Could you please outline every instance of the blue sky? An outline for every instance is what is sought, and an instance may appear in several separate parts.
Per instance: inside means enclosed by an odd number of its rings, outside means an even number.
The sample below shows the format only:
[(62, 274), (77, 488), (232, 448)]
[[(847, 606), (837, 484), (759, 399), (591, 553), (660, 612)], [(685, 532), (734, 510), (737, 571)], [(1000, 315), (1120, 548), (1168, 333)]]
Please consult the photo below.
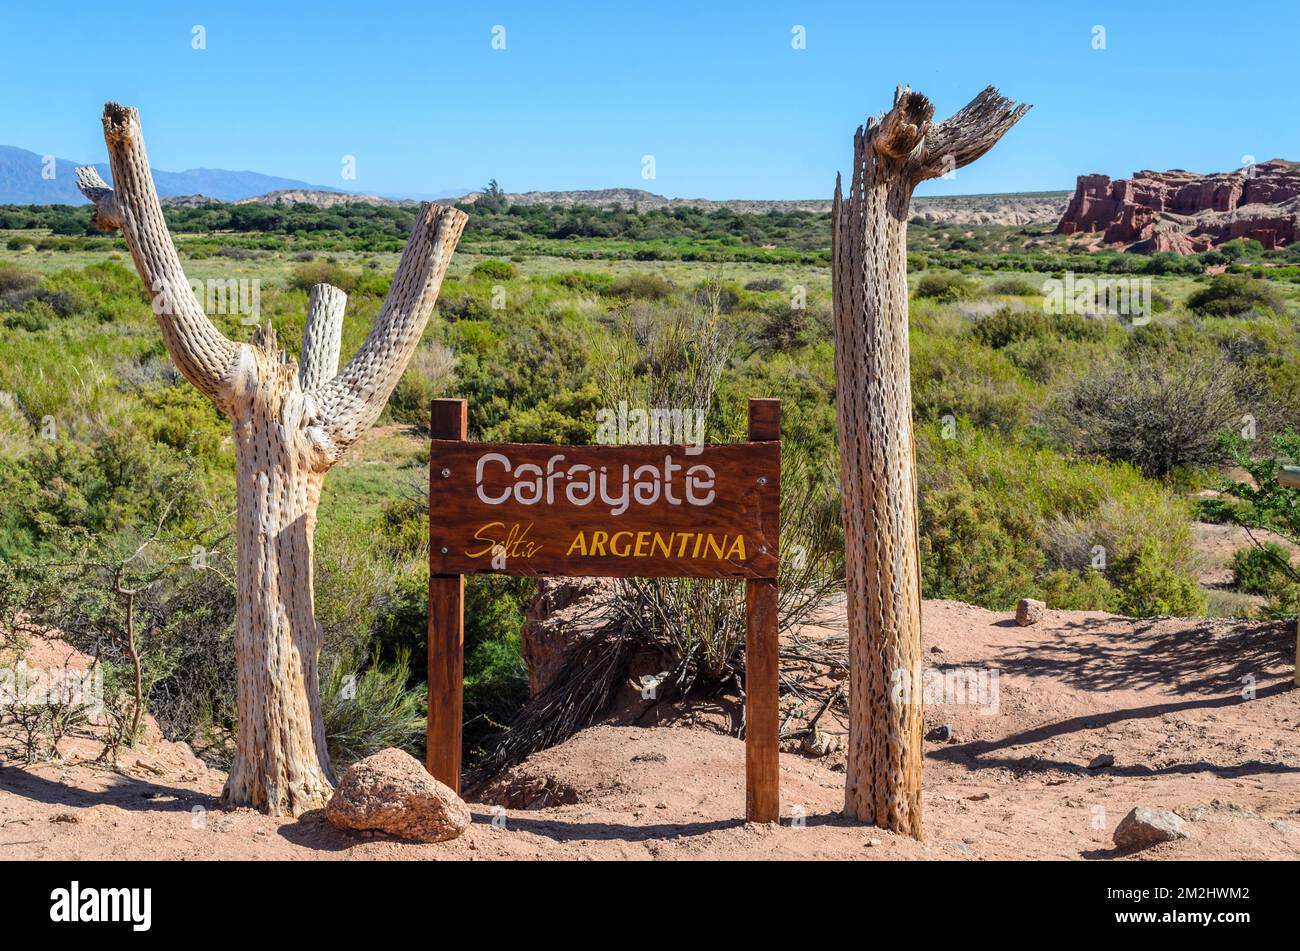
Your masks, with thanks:
[[(384, 193), (432, 193), (479, 186), (494, 176), (508, 191), (638, 187), (678, 197), (803, 198), (829, 195), (836, 171), (850, 163), (852, 129), (889, 103), (895, 83), (910, 82), (948, 115), (988, 83), (1035, 107), (994, 151), (950, 180), (927, 183), (922, 194), (960, 194), (1071, 188), (1078, 173), (1128, 174), (1142, 167), (1221, 171), (1241, 165), (1244, 156), (1300, 158), (1300, 128), (1294, 107), (1300, 6), (1289, 0), (1257, 9), (1209, 2), (717, 3), (656, 0), (650, 3), (332, 2), (303, 3), (73, 2), (3, 3), (0, 38), (0, 142), (71, 159), (103, 159), (98, 115), (105, 99), (140, 107), (152, 162), (156, 167), (249, 169), (351, 190)], [(806, 50), (791, 49), (792, 27), (806, 28)], [(345, 155), (355, 156), (356, 180), (341, 177)], [(644, 155), (655, 156), (655, 180), (642, 179)], [(505, 50), (492, 49), (493, 26), (505, 27)], [(206, 49), (191, 48), (195, 25), (206, 29)], [(1105, 49), (1093, 49), (1093, 27), (1105, 27)]]

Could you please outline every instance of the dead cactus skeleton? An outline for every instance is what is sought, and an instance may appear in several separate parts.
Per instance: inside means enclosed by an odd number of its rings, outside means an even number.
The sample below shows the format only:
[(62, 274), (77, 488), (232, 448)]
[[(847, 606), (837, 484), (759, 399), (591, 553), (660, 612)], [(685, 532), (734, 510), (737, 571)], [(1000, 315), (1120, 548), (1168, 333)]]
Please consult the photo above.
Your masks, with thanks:
[(232, 420), (237, 466), (238, 515), (236, 652), (238, 725), (237, 748), (224, 793), (226, 802), (293, 816), (325, 804), (333, 785), (321, 713), (317, 669), (322, 637), (313, 613), (313, 540), (317, 508), (325, 474), (378, 417), (411, 358), (436, 303), (440, 286), (467, 218), (460, 210), (423, 203), (386, 299), (365, 342), (340, 371), (339, 354), (346, 294), (324, 283), (311, 289), (300, 363), (278, 350), (271, 325), (257, 328), (250, 343), (231, 341), (212, 323), (192, 291), (167, 228), (154, 185), (136, 109), (108, 103), (102, 119), (114, 185), (111, 189), (92, 167), (77, 169), (78, 188), (94, 203), (97, 227), (122, 231), (135, 266), (149, 292), (167, 350), (180, 372)]

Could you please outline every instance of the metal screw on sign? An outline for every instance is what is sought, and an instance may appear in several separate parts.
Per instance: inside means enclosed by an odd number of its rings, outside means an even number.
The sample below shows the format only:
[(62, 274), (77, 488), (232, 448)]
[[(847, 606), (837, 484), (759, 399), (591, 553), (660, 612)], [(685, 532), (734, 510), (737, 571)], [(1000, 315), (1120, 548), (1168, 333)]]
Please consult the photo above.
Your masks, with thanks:
[(441, 549), (441, 553), (444, 554), (448, 554), (449, 550), (447, 546), (442, 546)]
[(766, 477), (761, 476), (757, 478), (758, 485), (766, 485), (768, 481)]
[(441, 476), (444, 478), (449, 478), (451, 474), (450, 468), (442, 468), (441, 471)]

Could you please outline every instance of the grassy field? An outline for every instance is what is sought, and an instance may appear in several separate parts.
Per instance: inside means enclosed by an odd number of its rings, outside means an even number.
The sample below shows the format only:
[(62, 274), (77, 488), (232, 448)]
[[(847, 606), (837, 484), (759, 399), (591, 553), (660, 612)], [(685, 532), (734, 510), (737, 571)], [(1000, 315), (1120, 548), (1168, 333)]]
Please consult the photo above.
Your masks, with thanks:
[[(1036, 226), (913, 227), (910, 264), (912, 365), (925, 593), (1005, 611), (1026, 595), (1056, 606), (1148, 615), (1293, 611), (1300, 594), (1286, 577), (1243, 563), (1228, 585), (1206, 590), (1192, 535), (1197, 519), (1232, 519), (1235, 510), (1212, 496), (1234, 461), (1219, 447), (1220, 434), (1250, 430), (1250, 450), (1261, 456), (1300, 414), (1300, 291), (1292, 256), (1244, 246), (1226, 262), (1082, 254), (1077, 245)], [(582, 443), (594, 437), (596, 411), (622, 400), (657, 406), (709, 351), (713, 401), (705, 408), (710, 439), (739, 437), (749, 396), (782, 398), (788, 489), (834, 497), (837, 479), (829, 270), (814, 218), (749, 221), (723, 217), (682, 222), (683, 234), (640, 241), (614, 234), (546, 237), (527, 231), (671, 229), (670, 217), (513, 220), (502, 213), (483, 226), (522, 234), (470, 233), (455, 258), (421, 347), (379, 424), (328, 477), (319, 516), (317, 588), (328, 662), (398, 675), (418, 695), (419, 669), (400, 667), (424, 648), (428, 514), (422, 501), (428, 450), (423, 431), (430, 398), (451, 394), (470, 401), (473, 438)], [(143, 289), (115, 238), (74, 234), (60, 226), (0, 231), (0, 569), (65, 557), (70, 546), (125, 546), (161, 519), (180, 553), (196, 543), (227, 550), (230, 538), (204, 528), (233, 511), (233, 460), (228, 423), (171, 368)], [(320, 232), (181, 231), (176, 239), (191, 280), (258, 281), (261, 311), (292, 355), (301, 337), (308, 286), (325, 280), (349, 291), (343, 357), (360, 345), (382, 301), (398, 257), (384, 233), (357, 238), (355, 247), (317, 247)], [(517, 630), (531, 588), (525, 583), (478, 577), (471, 580), (467, 659), (471, 705), (483, 725), (507, 720), (523, 689)], [(1155, 312), (1143, 327), (1111, 314), (1046, 313), (1042, 284), (1080, 266), (1074, 277), (1149, 280)], [(237, 340), (253, 331), (236, 313), (217, 313), (213, 321)], [(167, 595), (193, 611), (196, 579), (182, 575)], [(759, 261), (763, 250), (789, 252), (787, 261)], [(671, 251), (664, 259), (636, 259), (647, 248)]]

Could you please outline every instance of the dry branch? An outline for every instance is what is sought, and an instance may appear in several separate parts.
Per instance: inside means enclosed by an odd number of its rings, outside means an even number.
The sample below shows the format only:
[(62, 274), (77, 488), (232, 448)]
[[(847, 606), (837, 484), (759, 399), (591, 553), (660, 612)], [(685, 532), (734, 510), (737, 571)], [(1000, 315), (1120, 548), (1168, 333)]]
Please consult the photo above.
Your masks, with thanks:
[(236, 630), (238, 732), (236, 753), (223, 796), (232, 804), (256, 806), (275, 814), (295, 814), (322, 805), (333, 789), (318, 693), (320, 634), (314, 616), (313, 549), (316, 514), (325, 473), (379, 415), (413, 353), (435, 305), (438, 291), (466, 219), (462, 211), (423, 204), (381, 312), (363, 346), (341, 372), (337, 372), (345, 295), (323, 284), (312, 289), (300, 370), (277, 346), (272, 325), (257, 328), (250, 343), (232, 343), (213, 325), (192, 293), (166, 226), (151, 175), (136, 110), (111, 103), (105, 106), (103, 123), (115, 188), (110, 189), (91, 168), (78, 170), (78, 185), (94, 204), (101, 227), (120, 227), (139, 273), (154, 299), (154, 308), (169, 354), (185, 377), (233, 420), (238, 492)]

